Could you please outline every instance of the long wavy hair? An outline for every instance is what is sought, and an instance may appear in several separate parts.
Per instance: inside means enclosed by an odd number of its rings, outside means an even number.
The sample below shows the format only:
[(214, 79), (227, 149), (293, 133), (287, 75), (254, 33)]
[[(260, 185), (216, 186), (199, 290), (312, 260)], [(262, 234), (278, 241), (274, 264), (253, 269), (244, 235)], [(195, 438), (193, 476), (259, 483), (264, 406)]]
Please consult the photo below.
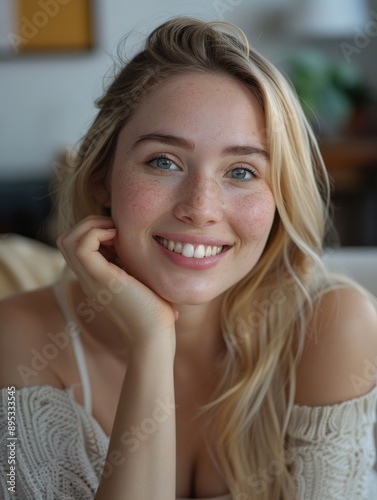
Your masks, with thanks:
[(250, 45), (245, 35), (239, 28), (225, 22), (206, 22), (181, 16), (166, 22), (154, 30), (146, 40), (144, 48), (126, 64), (123, 60), (115, 78), (97, 104), (100, 111), (59, 181), (59, 211), (60, 231), (65, 231), (88, 215), (105, 213), (94, 195), (95, 183), (109, 181), (119, 131), (133, 115), (144, 98), (168, 77), (195, 72), (230, 76), (248, 87), (258, 100), (264, 112), (265, 122), (264, 134), (270, 155), (271, 187), (276, 204), (276, 216), (266, 247), (259, 261), (247, 276), (227, 291), (222, 308), (222, 332), (227, 348), (213, 400), (200, 409), (209, 413), (217, 444), (213, 458), (224, 475), (234, 499), (293, 499), (295, 495), (295, 487), (286, 452), (286, 430), (294, 402), (296, 368), (307, 334), (307, 327), (316, 297), (331, 286), (331, 279), (326, 272), (321, 260), (329, 203), (329, 182), (314, 135), (290, 86), (280, 72)]

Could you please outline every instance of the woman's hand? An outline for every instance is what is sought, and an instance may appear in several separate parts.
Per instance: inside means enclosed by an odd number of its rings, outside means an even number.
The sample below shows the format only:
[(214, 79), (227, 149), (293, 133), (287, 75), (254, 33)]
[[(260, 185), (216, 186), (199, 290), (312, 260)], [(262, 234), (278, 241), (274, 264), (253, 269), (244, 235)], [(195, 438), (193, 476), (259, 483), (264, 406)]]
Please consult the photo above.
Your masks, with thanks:
[(114, 248), (114, 239), (117, 233), (111, 217), (97, 216), (89, 216), (79, 223), (72, 229), (58, 238), (57, 244), (70, 267), (76, 275), (85, 293), (92, 298), (99, 298), (102, 294), (107, 296), (105, 309), (106, 313), (121, 329), (125, 334), (126, 341), (133, 347), (156, 337), (168, 336), (175, 343), (174, 329), (177, 313), (170, 304), (140, 282), (129, 275), (116, 264), (117, 258)]

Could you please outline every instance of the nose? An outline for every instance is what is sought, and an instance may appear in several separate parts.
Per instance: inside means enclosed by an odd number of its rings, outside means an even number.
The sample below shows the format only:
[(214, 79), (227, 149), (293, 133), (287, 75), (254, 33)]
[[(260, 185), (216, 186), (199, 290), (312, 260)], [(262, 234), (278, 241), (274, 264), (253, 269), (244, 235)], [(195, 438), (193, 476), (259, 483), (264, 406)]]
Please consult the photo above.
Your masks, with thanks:
[(224, 201), (221, 195), (221, 190), (216, 180), (210, 175), (194, 175), (183, 182), (180, 188), (174, 208), (174, 215), (180, 220), (186, 223), (200, 227), (213, 224), (220, 221), (223, 215), (223, 209)]

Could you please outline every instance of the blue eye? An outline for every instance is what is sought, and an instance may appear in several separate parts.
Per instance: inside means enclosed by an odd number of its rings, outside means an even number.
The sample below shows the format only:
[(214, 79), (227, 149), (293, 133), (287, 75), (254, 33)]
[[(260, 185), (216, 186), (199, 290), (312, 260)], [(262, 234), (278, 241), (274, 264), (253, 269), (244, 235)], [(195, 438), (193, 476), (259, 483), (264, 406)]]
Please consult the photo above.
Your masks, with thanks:
[(161, 156), (150, 159), (148, 162), (152, 167), (161, 170), (179, 170), (179, 168), (172, 160), (165, 156)]
[(255, 173), (252, 171), (248, 169), (244, 168), (235, 168), (229, 172), (231, 178), (236, 180), (243, 181), (247, 181), (252, 179), (255, 177)]

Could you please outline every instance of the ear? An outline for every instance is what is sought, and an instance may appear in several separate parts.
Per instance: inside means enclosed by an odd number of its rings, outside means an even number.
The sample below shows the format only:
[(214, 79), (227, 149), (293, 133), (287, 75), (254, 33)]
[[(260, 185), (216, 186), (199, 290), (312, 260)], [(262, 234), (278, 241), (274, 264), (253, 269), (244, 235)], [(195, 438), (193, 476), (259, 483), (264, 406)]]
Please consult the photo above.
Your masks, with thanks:
[(93, 196), (96, 201), (102, 208), (104, 215), (111, 215), (111, 198), (110, 187), (105, 179), (101, 178), (96, 180), (93, 182), (92, 193)]

